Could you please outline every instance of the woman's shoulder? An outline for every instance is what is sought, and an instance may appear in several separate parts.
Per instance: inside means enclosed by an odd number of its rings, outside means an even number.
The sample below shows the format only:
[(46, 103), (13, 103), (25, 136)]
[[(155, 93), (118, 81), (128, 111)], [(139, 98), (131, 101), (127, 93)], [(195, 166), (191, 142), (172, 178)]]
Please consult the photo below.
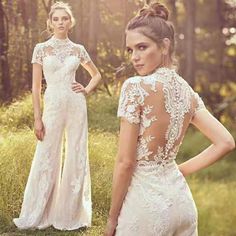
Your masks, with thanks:
[(50, 44), (50, 39), (48, 39), (42, 42), (39, 42), (35, 44), (35, 49), (41, 49), (46, 46), (48, 46), (49, 42)]
[(174, 88), (176, 86), (175, 85), (179, 87), (188, 89), (191, 91), (193, 91), (192, 87), (189, 84), (184, 78), (177, 73), (175, 69), (163, 68), (159, 68), (151, 74), (143, 76), (133, 76), (126, 79), (122, 86), (123, 90), (130, 88), (135, 89), (135, 88), (147, 90), (153, 89), (151, 90), (156, 91), (156, 87), (157, 83), (161, 83), (166, 87)]
[(138, 76), (134, 76), (132, 77), (128, 77), (130, 78), (126, 79), (122, 86), (121, 91), (121, 92), (136, 90), (139, 88), (141, 88), (141, 85), (142, 77)]
[(141, 82), (142, 81), (142, 77), (140, 76), (131, 76), (133, 77), (128, 77), (130, 78), (126, 79), (123, 85), (126, 86), (129, 84), (136, 84)]
[(131, 98), (134, 97), (139, 97), (139, 99), (143, 99), (145, 97), (149, 94), (146, 87), (144, 85), (142, 76), (132, 76), (134, 77), (130, 77), (123, 83), (121, 91), (121, 96), (127, 96)]
[(37, 49), (38, 49), (42, 48), (45, 44), (45, 42), (38, 42), (40, 43), (36, 43), (34, 48)]
[(73, 46), (78, 49), (84, 49), (85, 48), (83, 44), (73, 42), (72, 40), (71, 42), (72, 46)]

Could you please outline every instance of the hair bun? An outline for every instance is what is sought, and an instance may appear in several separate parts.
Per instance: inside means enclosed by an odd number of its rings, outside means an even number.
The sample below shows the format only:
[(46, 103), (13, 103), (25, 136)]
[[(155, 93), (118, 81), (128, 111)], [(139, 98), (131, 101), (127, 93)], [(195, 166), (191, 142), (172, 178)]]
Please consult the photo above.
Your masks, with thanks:
[(151, 3), (150, 5), (146, 5), (139, 11), (139, 15), (142, 16), (146, 17), (151, 16), (156, 16), (163, 19), (163, 20), (167, 21), (169, 16), (169, 11), (163, 4), (159, 3)]

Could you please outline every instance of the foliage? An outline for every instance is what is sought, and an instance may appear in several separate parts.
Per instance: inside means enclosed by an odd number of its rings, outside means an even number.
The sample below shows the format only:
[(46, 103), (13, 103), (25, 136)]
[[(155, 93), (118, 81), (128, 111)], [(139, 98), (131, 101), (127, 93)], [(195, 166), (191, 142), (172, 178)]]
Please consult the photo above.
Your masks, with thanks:
[[(186, 6), (186, 0), (162, 0), (162, 2), (168, 6), (171, 12), (170, 17), (175, 24), (177, 45), (176, 50), (180, 66), (179, 71), (188, 82), (191, 78), (185, 77), (185, 72), (187, 63), (191, 58), (186, 58), (186, 45), (189, 40), (187, 36), (187, 23), (191, 20), (195, 22), (194, 31), (194, 58), (195, 62), (192, 73), (195, 74), (193, 83), (197, 89), (204, 97), (208, 105), (214, 110), (214, 105), (224, 103), (230, 95), (235, 93), (235, 81), (236, 29), (235, 27), (236, 19), (234, 12), (236, 7), (233, 1), (226, 0), (206, 1), (199, 0), (195, 1), (195, 9), (196, 15), (194, 19), (188, 19), (186, 14), (189, 9)], [(63, 0), (71, 4), (77, 23), (77, 25), (70, 36), (73, 41), (84, 44), (101, 72), (102, 72), (104, 85), (116, 83), (114, 77), (115, 68), (125, 61), (125, 28), (128, 21), (137, 11), (144, 4), (145, 0), (121, 0), (120, 2), (107, 0), (92, 1), (94, 0), (83, 1)], [(8, 26), (7, 30), (8, 46), (7, 56), (9, 61), (10, 73), (8, 80), (11, 80), (12, 98), (20, 95), (31, 88), (31, 66), (30, 62), (33, 48), (35, 44), (46, 39), (46, 35), (42, 33), (45, 29), (45, 24), (48, 10), (54, 1), (28, 0), (23, 1), (11, 0), (2, 0), (4, 12), (6, 16)], [(80, 71), (77, 79), (86, 83), (86, 74)], [(227, 87), (227, 92), (219, 95), (218, 91), (222, 86)], [(4, 94), (4, 86), (0, 82), (0, 101)], [(236, 102), (234, 101), (227, 105), (227, 108)], [(222, 114), (216, 113), (217, 117), (221, 118)], [(0, 71), (0, 78), (3, 76)], [(211, 11), (211, 17), (208, 16)], [(233, 114), (235, 117), (235, 110)]]

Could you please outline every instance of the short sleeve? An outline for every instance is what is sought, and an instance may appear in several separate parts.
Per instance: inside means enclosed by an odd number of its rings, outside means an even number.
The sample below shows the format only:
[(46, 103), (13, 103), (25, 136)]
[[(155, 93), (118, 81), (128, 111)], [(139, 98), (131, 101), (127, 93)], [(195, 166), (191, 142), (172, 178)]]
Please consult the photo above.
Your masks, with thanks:
[(84, 47), (85, 46), (81, 46), (80, 53), (80, 59), (82, 64), (86, 64), (87, 62), (91, 61), (91, 59), (88, 53)]
[(34, 49), (31, 63), (37, 63), (41, 65), (43, 64), (43, 56), (42, 49), (40, 45), (41, 44), (36, 44), (35, 48)]
[(194, 92), (194, 97), (196, 101), (196, 105), (194, 110), (194, 114), (196, 114), (199, 110), (206, 109), (206, 108), (202, 99), (197, 92)]
[(135, 83), (131, 83), (127, 80), (123, 85), (121, 91), (119, 102), (118, 110), (117, 115), (118, 117), (122, 117), (128, 120), (130, 123), (135, 124), (139, 124), (140, 122), (140, 106), (139, 101), (140, 93), (138, 87)]

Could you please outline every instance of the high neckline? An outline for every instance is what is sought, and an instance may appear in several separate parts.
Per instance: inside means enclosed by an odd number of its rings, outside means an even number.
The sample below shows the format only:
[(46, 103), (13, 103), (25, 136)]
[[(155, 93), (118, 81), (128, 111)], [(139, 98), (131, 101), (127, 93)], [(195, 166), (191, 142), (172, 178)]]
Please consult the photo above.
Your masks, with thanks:
[(71, 40), (67, 37), (63, 39), (57, 38), (53, 35), (51, 38), (51, 40), (57, 43), (64, 44), (65, 43), (67, 43)]
[(174, 68), (166, 67), (159, 67), (157, 68), (152, 72), (149, 74), (141, 76), (139, 77), (149, 77), (154, 75), (158, 73), (168, 72), (172, 71), (176, 71), (175, 70)]

